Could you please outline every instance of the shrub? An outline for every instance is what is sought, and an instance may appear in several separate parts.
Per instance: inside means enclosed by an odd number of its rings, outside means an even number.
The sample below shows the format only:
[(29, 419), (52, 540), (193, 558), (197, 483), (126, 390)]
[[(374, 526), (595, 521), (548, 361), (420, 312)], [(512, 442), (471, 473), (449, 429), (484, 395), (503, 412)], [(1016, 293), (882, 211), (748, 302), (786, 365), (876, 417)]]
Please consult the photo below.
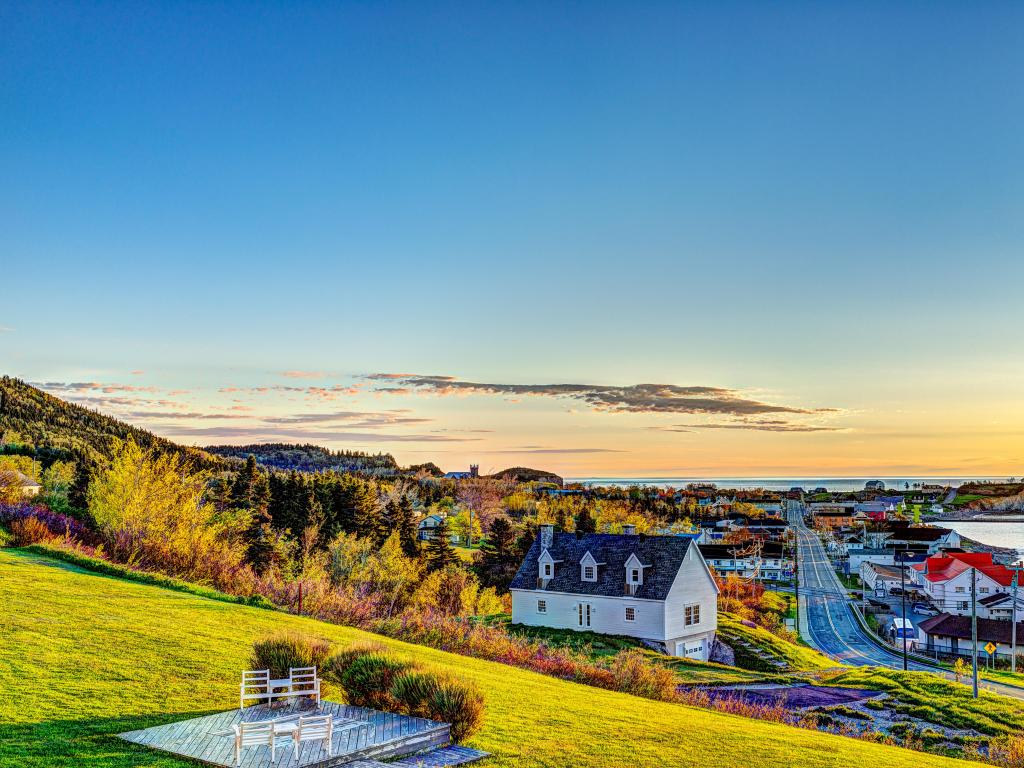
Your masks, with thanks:
[(34, 517), (26, 517), (13, 520), (10, 524), (11, 541), (15, 547), (22, 547), (41, 542), (51, 537), (50, 530), (44, 522)]
[(332, 647), (328, 641), (291, 632), (273, 635), (254, 642), (250, 664), (252, 669), (269, 669), (273, 677), (286, 677), (292, 667), (322, 667)]
[(650, 663), (639, 649), (630, 649), (617, 653), (611, 664), (610, 669), (616, 690), (647, 698), (661, 700), (672, 700), (676, 694), (678, 682), (674, 673), (669, 669)]
[(374, 654), (385, 654), (387, 649), (384, 645), (377, 643), (362, 642), (352, 644), (332, 654), (324, 663), (321, 672), (321, 677), (339, 685), (342, 684), (342, 676), (355, 660), (364, 656)]
[(393, 712), (401, 710), (391, 693), (392, 684), (397, 676), (413, 668), (411, 664), (386, 653), (368, 653), (355, 658), (341, 674), (338, 681), (344, 690), (349, 703), (359, 706)]
[(454, 741), (460, 741), (476, 732), (483, 723), (484, 709), (483, 695), (475, 686), (449, 678), (442, 678), (437, 683), (428, 700), (428, 708), (431, 719), (451, 723), (451, 736)]
[(439, 679), (436, 675), (416, 670), (409, 670), (396, 676), (391, 687), (391, 694), (402, 713), (415, 717), (432, 718), (431, 701), (438, 689)]

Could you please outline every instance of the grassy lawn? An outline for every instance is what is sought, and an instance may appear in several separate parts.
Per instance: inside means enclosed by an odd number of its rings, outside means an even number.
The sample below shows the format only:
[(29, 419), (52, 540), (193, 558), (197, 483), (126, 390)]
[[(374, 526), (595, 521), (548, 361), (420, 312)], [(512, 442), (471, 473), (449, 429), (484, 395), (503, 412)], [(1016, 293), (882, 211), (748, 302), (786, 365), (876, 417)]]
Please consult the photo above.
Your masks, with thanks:
[(829, 683), (833, 685), (871, 688), (885, 691), (899, 703), (893, 709), (935, 724), (954, 728), (973, 729), (990, 736), (1017, 732), (1024, 727), (1024, 702), (982, 691), (978, 700), (972, 699), (970, 684), (961, 684), (926, 673), (860, 667), (842, 673), (830, 679)]
[(512, 633), (555, 646), (569, 647), (577, 651), (587, 653), (593, 658), (613, 656), (622, 650), (639, 647), (652, 659), (673, 670), (682, 684), (705, 685), (725, 685), (766, 682), (783, 682), (789, 679), (786, 675), (768, 674), (725, 665), (665, 656), (648, 649), (637, 639), (621, 636), (611, 636), (588, 632), (509, 624), (507, 614), (502, 621)]
[[(196, 765), (117, 740), (116, 733), (236, 707), (238, 675), (246, 666), (252, 640), (287, 627), (342, 643), (373, 638), (364, 632), (81, 571), (73, 566), (13, 549), (0, 552), (0, 638), (0, 767), (74, 766), (183, 768)], [(487, 707), (486, 727), (468, 743), (495, 754), (490, 766), (628, 768), (639, 765), (694, 766), (716, 765), (756, 768), (884, 765), (888, 768), (963, 767), (962, 762), (866, 742), (598, 690), (497, 664), (379, 638), (399, 653), (475, 681), (485, 692)], [(326, 697), (338, 699), (338, 692), (327, 689)]]
[(461, 560), (467, 563), (472, 564), (475, 554), (479, 548), (477, 545), (472, 548), (458, 545), (453, 545), (453, 549)]
[(986, 497), (979, 494), (957, 494), (952, 502), (952, 506), (956, 507), (963, 506), (969, 503)]
[(836, 571), (838, 577), (841, 583), (848, 589), (861, 589), (861, 581), (858, 575), (854, 574), (850, 575), (845, 574), (839, 571)]

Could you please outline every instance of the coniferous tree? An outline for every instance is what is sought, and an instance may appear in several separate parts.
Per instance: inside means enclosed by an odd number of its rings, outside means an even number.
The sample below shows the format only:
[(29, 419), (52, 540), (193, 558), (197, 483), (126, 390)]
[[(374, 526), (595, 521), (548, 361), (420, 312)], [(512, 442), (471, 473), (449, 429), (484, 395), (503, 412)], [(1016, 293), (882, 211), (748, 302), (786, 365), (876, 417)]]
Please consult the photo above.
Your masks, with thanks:
[(516, 545), (516, 532), (512, 523), (506, 516), (499, 516), (492, 523), (490, 533), (481, 544), (476, 569), (482, 585), (494, 587), (500, 591), (506, 591), (520, 564), (522, 558)]
[(575, 529), (577, 533), (584, 534), (595, 533), (597, 529), (595, 520), (586, 507), (583, 507), (577, 514), (575, 518)]
[(442, 519), (438, 526), (434, 530), (434, 535), (426, 547), (426, 563), (428, 571), (433, 572), (458, 563), (458, 556), (450, 542), (450, 534), (446, 520)]
[(406, 557), (419, 558), (420, 551), (417, 539), (417, 526), (413, 513), (412, 502), (408, 495), (402, 494), (399, 498), (389, 500), (385, 510), (386, 523), (389, 533), (397, 533), (402, 550)]

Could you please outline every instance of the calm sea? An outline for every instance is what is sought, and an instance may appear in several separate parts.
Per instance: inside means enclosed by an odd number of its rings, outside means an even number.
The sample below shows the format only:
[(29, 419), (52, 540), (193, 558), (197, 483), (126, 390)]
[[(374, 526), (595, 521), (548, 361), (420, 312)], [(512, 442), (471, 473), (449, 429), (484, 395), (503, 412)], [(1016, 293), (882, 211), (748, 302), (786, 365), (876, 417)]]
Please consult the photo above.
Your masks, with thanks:
[(689, 483), (706, 482), (714, 483), (721, 488), (744, 489), (788, 490), (793, 487), (801, 487), (808, 490), (823, 486), (831, 491), (846, 491), (863, 490), (866, 482), (870, 480), (882, 480), (887, 488), (904, 490), (920, 483), (957, 486), (970, 480), (998, 479), (987, 477), (938, 477), (870, 477), (848, 478), (798, 477), (788, 478), (772, 477), (669, 477), (627, 478), (607, 477), (567, 478), (567, 482), (578, 482), (595, 485), (616, 486), (645, 485), (649, 486), (681, 488)]
[(935, 524), (955, 530), (961, 535), (988, 545), (1010, 548), (1017, 550), (1018, 554), (1024, 555), (1024, 523), (1018, 522), (998, 522), (946, 521)]

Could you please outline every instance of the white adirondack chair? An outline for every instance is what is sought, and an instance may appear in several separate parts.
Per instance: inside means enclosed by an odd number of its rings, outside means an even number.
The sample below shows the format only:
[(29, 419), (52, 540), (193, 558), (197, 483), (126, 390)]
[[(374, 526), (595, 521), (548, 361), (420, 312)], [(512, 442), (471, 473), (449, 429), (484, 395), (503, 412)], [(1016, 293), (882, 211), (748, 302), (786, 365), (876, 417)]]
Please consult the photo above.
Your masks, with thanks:
[(270, 670), (253, 670), (243, 671), (240, 689), (240, 710), (244, 707), (245, 701), (252, 699), (272, 701), (272, 697), (270, 689)]
[(275, 723), (271, 721), (255, 721), (253, 722), (242, 722), (233, 726), (235, 739), (234, 746), (234, 759), (236, 767), (241, 764), (241, 748), (249, 746), (269, 746), (271, 754), (271, 764), (275, 759), (275, 739), (278, 734), (275, 731)]
[(318, 707), (320, 703), (320, 681), (317, 675), (317, 669), (315, 666), (306, 668), (289, 668), (289, 694), (292, 696), (299, 696), (310, 695), (314, 696)]
[(302, 741), (323, 741), (328, 757), (332, 756), (331, 742), (333, 734), (333, 715), (327, 715), (307, 716), (299, 718), (296, 728), (292, 733), (295, 760), (299, 760), (300, 746)]

